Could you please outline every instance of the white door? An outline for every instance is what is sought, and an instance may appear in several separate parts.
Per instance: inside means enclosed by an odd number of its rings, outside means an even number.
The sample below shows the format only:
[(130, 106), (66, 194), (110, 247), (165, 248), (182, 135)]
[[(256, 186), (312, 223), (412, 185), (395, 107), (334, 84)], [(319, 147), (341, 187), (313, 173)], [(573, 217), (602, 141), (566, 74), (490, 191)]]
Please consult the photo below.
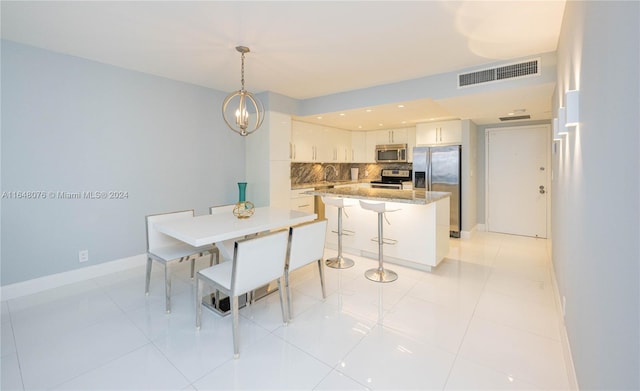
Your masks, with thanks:
[(543, 238), (547, 238), (547, 226), (549, 194), (549, 127), (545, 125), (519, 127), (486, 129), (486, 171), (487, 175), (486, 190), (486, 199), (487, 231)]

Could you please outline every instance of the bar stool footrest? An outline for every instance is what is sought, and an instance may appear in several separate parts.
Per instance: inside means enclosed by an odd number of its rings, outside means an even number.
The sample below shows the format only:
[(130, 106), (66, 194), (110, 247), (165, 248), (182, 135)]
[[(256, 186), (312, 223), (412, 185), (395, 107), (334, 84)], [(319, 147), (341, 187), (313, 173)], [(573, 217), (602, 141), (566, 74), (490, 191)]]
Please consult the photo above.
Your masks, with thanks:
[[(383, 242), (384, 244), (393, 245), (397, 244), (398, 240), (393, 239), (389, 238), (383, 238)], [(375, 237), (370, 240), (377, 243), (378, 241), (378, 237)]]

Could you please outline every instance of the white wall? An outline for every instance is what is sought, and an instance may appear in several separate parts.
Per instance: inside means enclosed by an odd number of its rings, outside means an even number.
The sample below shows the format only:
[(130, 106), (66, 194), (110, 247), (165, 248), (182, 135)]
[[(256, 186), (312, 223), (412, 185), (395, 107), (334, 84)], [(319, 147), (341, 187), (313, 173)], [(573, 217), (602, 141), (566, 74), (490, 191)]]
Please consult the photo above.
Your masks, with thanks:
[[(237, 181), (245, 180), (244, 139), (227, 129), (221, 117), (220, 108), (226, 93), (157, 77), (2, 40), (2, 160), (2, 192), (45, 191), (48, 199), (2, 199), (2, 269), (1, 286), (141, 254), (146, 251), (144, 216), (148, 214), (195, 208), (197, 214), (207, 213), (210, 205), (234, 202), (237, 198)], [(53, 199), (49, 192), (126, 191), (129, 198), (119, 200)], [(89, 249), (89, 263), (78, 264), (78, 250)]]
[(552, 255), (560, 292), (566, 299), (566, 314), (565, 321), (580, 389), (623, 390), (640, 390), (640, 313), (640, 263), (639, 150), (639, 96), (640, 2), (568, 1), (566, 7), (558, 49), (557, 91), (554, 107), (564, 106), (564, 91), (572, 89), (580, 89), (580, 125), (564, 139), (557, 157), (553, 187), (552, 231), (553, 235)]
[(462, 225), (461, 230), (470, 233), (477, 227), (477, 181), (479, 171), (477, 165), (477, 128), (476, 124), (469, 120), (462, 120), (463, 131), (462, 134), (463, 140), (462, 161), (463, 159), (462, 170), (462, 205)]

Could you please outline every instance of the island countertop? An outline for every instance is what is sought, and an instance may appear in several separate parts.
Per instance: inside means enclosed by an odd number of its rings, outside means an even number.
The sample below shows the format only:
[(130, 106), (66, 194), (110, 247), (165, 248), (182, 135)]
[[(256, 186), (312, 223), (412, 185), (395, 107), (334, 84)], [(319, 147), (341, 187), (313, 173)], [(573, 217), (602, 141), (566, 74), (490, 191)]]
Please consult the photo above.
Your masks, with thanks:
[(450, 192), (437, 192), (421, 190), (397, 190), (374, 188), (363, 188), (356, 186), (332, 188), (305, 192), (305, 194), (334, 197), (350, 198), (357, 199), (377, 201), (383, 201), (414, 204), (429, 204), (450, 196)]

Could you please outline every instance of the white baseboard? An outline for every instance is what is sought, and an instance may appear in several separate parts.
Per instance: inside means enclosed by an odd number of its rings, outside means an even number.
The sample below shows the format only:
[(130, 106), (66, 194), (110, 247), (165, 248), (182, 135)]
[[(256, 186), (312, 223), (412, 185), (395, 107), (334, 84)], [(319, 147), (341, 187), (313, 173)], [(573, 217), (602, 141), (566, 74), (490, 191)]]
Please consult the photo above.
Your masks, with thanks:
[(572, 357), (571, 349), (566, 328), (564, 321), (564, 315), (562, 309), (562, 301), (557, 282), (554, 269), (552, 265), (551, 270), (551, 275), (554, 292), (554, 296), (556, 304), (556, 308), (559, 318), (563, 321), (559, 326), (560, 336), (566, 370), (568, 376), (569, 386), (569, 390), (579, 390), (578, 382), (574, 364)]
[(465, 231), (461, 230), (460, 233), (460, 238), (463, 239), (471, 239), (474, 233), (475, 232), (480, 231), (484, 231), (484, 224), (477, 224), (470, 230), (469, 231)]
[(145, 265), (146, 261), (146, 254), (141, 254), (130, 257), (60, 273), (8, 285), (0, 287), (0, 299), (4, 301), (16, 298), (75, 283), (121, 271)]

